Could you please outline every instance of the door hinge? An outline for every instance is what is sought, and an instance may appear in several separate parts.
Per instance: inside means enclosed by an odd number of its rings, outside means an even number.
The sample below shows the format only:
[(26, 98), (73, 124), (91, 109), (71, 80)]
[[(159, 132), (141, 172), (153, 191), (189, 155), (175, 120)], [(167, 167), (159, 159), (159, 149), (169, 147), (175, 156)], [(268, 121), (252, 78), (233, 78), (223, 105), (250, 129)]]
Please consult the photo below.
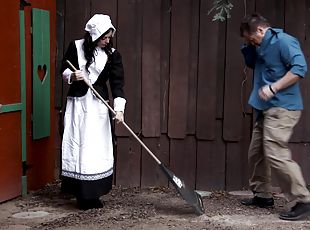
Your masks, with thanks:
[(31, 2), (30, 4), (27, 0), (20, 0), (20, 10), (24, 10), (24, 7), (27, 6), (31, 6)]
[(27, 164), (27, 163), (28, 162), (24, 161), (22, 163), (22, 170), (23, 176), (26, 176), (27, 170), (31, 168), (32, 166)]

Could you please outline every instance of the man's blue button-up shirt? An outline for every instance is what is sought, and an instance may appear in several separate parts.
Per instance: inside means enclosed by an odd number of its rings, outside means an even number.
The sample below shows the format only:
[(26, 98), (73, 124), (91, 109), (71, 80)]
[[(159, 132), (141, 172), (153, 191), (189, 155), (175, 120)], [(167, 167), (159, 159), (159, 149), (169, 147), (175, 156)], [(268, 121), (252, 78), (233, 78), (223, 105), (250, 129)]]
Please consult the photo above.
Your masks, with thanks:
[(301, 77), (304, 77), (307, 71), (307, 65), (299, 44), (297, 39), (285, 33), (280, 29), (269, 28), (266, 33), (259, 47), (248, 46), (243, 48), (242, 52), (245, 58), (246, 64), (250, 67), (254, 69), (253, 89), (249, 101), (250, 105), (259, 110), (265, 110), (274, 107), (281, 107), (290, 110), (302, 110), (303, 106), (302, 99), (298, 82), (276, 93), (276, 95), (268, 101), (264, 101), (259, 97), (258, 92), (262, 86), (272, 84), (281, 78), (289, 71)]

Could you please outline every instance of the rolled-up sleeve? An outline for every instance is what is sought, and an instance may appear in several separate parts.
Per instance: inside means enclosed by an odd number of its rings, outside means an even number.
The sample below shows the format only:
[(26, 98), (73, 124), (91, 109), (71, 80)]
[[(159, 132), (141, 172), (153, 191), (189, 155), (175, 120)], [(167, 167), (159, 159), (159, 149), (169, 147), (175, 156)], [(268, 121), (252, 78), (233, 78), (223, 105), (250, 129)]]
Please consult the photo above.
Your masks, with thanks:
[(307, 70), (307, 64), (305, 58), (298, 41), (294, 38), (293, 37), (289, 37), (286, 39), (281, 40), (280, 45), (281, 58), (284, 63), (287, 67), (288, 70), (294, 74), (299, 76), (301, 77), (305, 77)]

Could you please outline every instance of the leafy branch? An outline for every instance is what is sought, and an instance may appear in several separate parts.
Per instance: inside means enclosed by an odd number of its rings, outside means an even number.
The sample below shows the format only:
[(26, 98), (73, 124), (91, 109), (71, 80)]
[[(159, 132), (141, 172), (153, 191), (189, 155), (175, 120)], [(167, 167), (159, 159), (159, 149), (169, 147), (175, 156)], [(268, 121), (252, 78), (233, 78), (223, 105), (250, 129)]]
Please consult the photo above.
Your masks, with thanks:
[(213, 12), (218, 12), (213, 16), (213, 20), (211, 21), (224, 21), (229, 18), (231, 17), (231, 16), (230, 12), (233, 7), (233, 4), (229, 1), (231, 0), (214, 0), (213, 3), (213, 7), (208, 11), (208, 15)]

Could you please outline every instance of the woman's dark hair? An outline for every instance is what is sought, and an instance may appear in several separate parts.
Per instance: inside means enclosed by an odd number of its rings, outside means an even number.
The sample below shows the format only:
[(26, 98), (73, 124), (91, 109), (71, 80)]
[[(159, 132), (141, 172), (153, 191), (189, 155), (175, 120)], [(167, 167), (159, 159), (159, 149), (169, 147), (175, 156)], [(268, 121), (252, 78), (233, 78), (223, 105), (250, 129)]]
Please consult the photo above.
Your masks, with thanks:
[[(92, 42), (92, 38), (89, 32), (86, 32), (84, 36), (84, 41), (83, 46), (84, 56), (87, 62), (85, 68), (88, 73), (89, 73), (88, 69), (90, 65), (94, 62), (95, 58), (95, 51), (97, 44), (99, 40), (100, 39), (111, 31), (113, 31), (113, 29), (111, 27), (110, 29), (100, 36), (97, 40), (93, 41)], [(109, 57), (112, 53), (113, 42), (111, 38), (109, 42), (103, 49), (107, 55)]]
[(243, 37), (245, 32), (250, 34), (255, 32), (258, 26), (269, 27), (270, 25), (266, 18), (265, 18), (261, 15), (257, 13), (253, 13), (253, 14), (245, 16), (242, 21), (240, 27), (240, 36)]

